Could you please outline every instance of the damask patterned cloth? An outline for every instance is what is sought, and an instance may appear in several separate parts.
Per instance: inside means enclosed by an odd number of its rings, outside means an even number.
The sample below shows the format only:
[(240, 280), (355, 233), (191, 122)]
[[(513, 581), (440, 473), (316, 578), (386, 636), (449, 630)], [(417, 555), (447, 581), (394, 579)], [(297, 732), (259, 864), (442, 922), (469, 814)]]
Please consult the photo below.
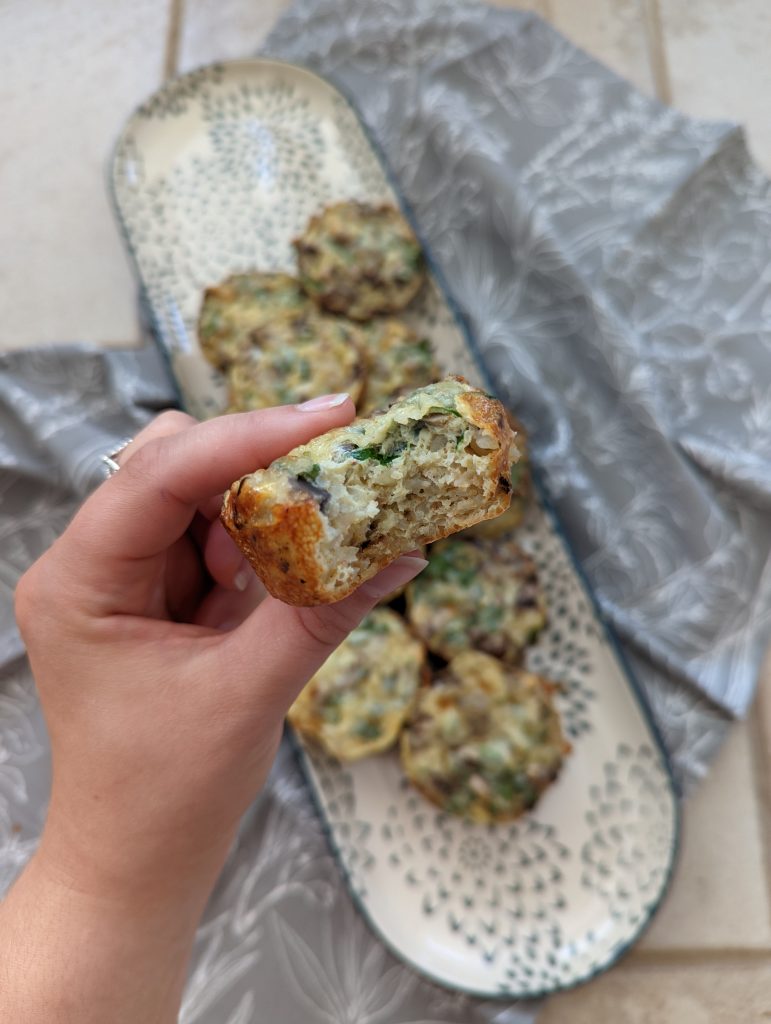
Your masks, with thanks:
[[(318, 69), (354, 98), (394, 171), (457, 302), (471, 324), (495, 383), (532, 430), (534, 458), (582, 564), (642, 681), (682, 781), (702, 776), (730, 721), (749, 706), (769, 629), (771, 602), (771, 185), (748, 158), (742, 133), (731, 125), (696, 122), (646, 99), (531, 15), (448, 0), (299, 0), (284, 17), (268, 42), (269, 53)], [(246, 820), (202, 925), (182, 1015), (185, 1024), (340, 1024), (525, 1023), (536, 1009), (446, 993), (417, 976), (383, 949), (352, 907), (290, 752), (283, 747), (268, 787)], [(49, 785), (48, 748), (34, 690), (13, 620), (11, 594), (18, 575), (59, 534), (83, 495), (101, 479), (97, 456), (175, 399), (163, 362), (150, 345), (137, 353), (104, 353), (76, 346), (0, 357), (0, 892), (10, 883), (33, 849), (43, 821)]]

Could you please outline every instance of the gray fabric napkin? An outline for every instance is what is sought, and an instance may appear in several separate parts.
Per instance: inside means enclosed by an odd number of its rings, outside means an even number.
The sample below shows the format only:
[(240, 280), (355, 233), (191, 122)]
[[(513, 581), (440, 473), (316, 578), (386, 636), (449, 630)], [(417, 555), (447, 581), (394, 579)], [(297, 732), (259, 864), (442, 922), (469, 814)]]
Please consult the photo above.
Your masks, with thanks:
[(459, 305), (469, 319), (494, 380), (533, 432), (534, 455), (576, 552), (657, 706), (661, 681), (683, 681), (730, 713), (743, 714), (751, 701), (771, 622), (771, 230), (771, 185), (748, 158), (742, 132), (731, 125), (695, 121), (644, 97), (532, 14), (449, 0), (298, 0), (267, 41), (269, 53), (320, 71), (352, 97), (386, 155)]
[[(317, 68), (354, 97), (412, 204), (425, 237), (473, 329), (494, 380), (533, 432), (534, 456), (571, 540), (646, 690), (682, 781), (702, 775), (729, 722), (749, 705), (769, 627), (771, 465), (771, 195), (768, 182), (749, 161), (741, 133), (732, 126), (695, 122), (644, 98), (529, 14), (443, 0), (299, 0), (268, 40), (269, 53)], [(306, 1024), (348, 1020), (363, 1024), (525, 1024), (533, 1009), (445, 993), (402, 966), (381, 947), (352, 908), (291, 756), (284, 748), (269, 785), (245, 823), (201, 929), (182, 1019), (187, 1024), (243, 1024), (264, 1019)], [(46, 734), (12, 615), (11, 593), (18, 575), (60, 532), (83, 495), (101, 478), (97, 456), (175, 398), (164, 364), (151, 346), (137, 353), (106, 353), (74, 346), (0, 356), (0, 892), (11, 881), (34, 847), (44, 816), (50, 777)]]

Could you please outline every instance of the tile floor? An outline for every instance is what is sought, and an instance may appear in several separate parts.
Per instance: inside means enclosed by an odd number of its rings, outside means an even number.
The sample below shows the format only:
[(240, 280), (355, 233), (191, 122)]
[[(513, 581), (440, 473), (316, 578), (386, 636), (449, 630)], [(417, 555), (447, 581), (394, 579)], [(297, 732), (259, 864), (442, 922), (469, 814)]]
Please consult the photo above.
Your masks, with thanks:
[[(257, 48), (287, 0), (119, 0), (109, 5), (80, 0), (4, 0), (0, 7), (0, 194), (3, 198), (0, 239), (0, 349), (79, 339), (112, 346), (138, 341), (133, 283), (103, 188), (105, 160), (123, 117), (168, 75), (213, 59), (247, 55)], [(622, 964), (584, 988), (553, 999), (541, 1019), (544, 1024), (611, 1024), (751, 1024), (771, 1019), (771, 907), (769, 900), (771, 856), (771, 671), (767, 671), (752, 718), (733, 733), (707, 781), (686, 806), (684, 851), (672, 893), (647, 936)], [(771, 60), (771, 2), (765, 0), (532, 0), (522, 5), (537, 10), (581, 46), (646, 91), (695, 115), (743, 122), (756, 160), (771, 172)]]

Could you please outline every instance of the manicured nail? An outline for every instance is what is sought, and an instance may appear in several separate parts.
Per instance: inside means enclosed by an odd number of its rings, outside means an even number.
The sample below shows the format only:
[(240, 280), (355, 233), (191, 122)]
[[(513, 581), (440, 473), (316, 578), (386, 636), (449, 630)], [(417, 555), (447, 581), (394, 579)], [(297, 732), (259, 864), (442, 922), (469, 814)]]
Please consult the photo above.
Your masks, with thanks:
[(429, 564), (425, 558), (408, 555), (403, 555), (388, 566), (365, 584), (370, 594), (378, 598), (386, 596), (410, 581), (416, 576)]
[(296, 406), (298, 410), (310, 412), (321, 411), (334, 408), (343, 404), (350, 396), (346, 393), (340, 393), (321, 396), (314, 398)]
[(233, 585), (235, 589), (242, 592), (246, 590), (249, 584), (251, 573), (251, 569), (244, 567), (237, 571), (233, 578)]
[(218, 625), (217, 629), (223, 632), (229, 632), (237, 628), (241, 623), (239, 620), (227, 620)]

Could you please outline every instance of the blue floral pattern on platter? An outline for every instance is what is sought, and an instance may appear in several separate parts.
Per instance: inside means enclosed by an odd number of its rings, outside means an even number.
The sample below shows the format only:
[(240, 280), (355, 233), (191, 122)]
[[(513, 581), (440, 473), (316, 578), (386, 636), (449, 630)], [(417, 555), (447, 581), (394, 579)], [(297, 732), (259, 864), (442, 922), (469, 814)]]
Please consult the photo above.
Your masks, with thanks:
[[(562, 775), (532, 813), (516, 823), (492, 827), (474, 826), (440, 813), (404, 783), (395, 754), (341, 767), (310, 748), (299, 751), (323, 820), (350, 887), (369, 923), (396, 953), (438, 982), (485, 996), (528, 997), (573, 985), (612, 963), (639, 935), (666, 890), (677, 845), (677, 803), (662, 750), (550, 514), (537, 503), (517, 536), (538, 564), (550, 606), (550, 624), (527, 655), (527, 665), (560, 683), (559, 705), (573, 749)], [(195, 327), (202, 288), (231, 273), (255, 267), (292, 270), (291, 240), (321, 205), (341, 198), (399, 201), (352, 107), (329, 84), (301, 69), (268, 61), (246, 61), (199, 70), (172, 83), (136, 112), (118, 142), (113, 163), (113, 187), (124, 229), (146, 293), (159, 340), (170, 361), (187, 408), (204, 418), (223, 408), (222, 381), (197, 350)], [(432, 337), (445, 370), (482, 380), (468, 341), (441, 286), (433, 278), (407, 316), (418, 330)]]

